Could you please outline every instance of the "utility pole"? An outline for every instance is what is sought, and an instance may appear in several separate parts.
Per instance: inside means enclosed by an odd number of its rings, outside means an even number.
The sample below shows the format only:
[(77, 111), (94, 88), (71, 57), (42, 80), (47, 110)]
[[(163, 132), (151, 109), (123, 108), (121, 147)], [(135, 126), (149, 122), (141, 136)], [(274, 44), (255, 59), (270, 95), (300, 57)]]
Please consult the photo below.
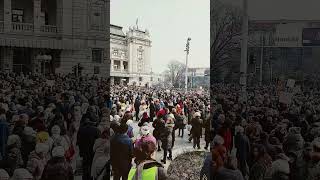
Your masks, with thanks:
[(185, 49), (186, 53), (186, 61), (185, 76), (185, 93), (187, 93), (188, 79), (188, 59), (189, 51), (190, 45), (189, 47), (191, 39), (190, 36), (187, 40), (186, 47), (186, 51)]
[(241, 94), (242, 100), (245, 101), (247, 100), (247, 94), (246, 90), (247, 82), (247, 58), (248, 40), (248, 2), (247, 0), (243, 0), (243, 18), (242, 31), (241, 40), (242, 38), (241, 45), (241, 57), (240, 74), (240, 78)]

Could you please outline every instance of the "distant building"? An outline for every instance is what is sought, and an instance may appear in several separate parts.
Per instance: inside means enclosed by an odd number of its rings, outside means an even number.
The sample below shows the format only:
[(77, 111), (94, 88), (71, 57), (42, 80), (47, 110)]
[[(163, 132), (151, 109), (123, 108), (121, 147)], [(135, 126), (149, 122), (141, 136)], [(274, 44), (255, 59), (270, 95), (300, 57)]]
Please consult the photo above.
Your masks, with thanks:
[(74, 1), (60, 0), (0, 0), (0, 67), (2, 71), (12, 72), (37, 73), (56, 73), (65, 74), (72, 73), (74, 67), (78, 64), (83, 67), (81, 74), (104, 76), (108, 76), (109, 72), (109, 53), (105, 50), (109, 47), (109, 42), (106, 35), (109, 34), (109, 1), (94, 1), (72, 0)]
[(129, 28), (125, 35), (121, 26), (111, 25), (110, 34), (110, 40), (111, 68), (110, 72), (111, 78), (111, 83), (116, 84), (124, 84), (142, 86), (150, 86), (153, 84), (157, 83), (158, 79), (153, 77), (152, 74), (153, 74), (151, 66), (151, 46), (150, 33), (146, 30), (141, 30), (137, 27)]
[(201, 87), (199, 86), (205, 87), (209, 86), (210, 82), (210, 68), (188, 68), (188, 86), (192, 88), (196, 88)]
[[(320, 20), (255, 20), (251, 19), (249, 22), (249, 34), (248, 57), (248, 82), (255, 83), (259, 81), (260, 62), (262, 58), (263, 82), (266, 83), (273, 82), (279, 79), (279, 78), (284, 79), (292, 78), (301, 81), (305, 80), (307, 76), (312, 76), (319, 73), (320, 65)], [(239, 81), (240, 54), (240, 48), (239, 51), (234, 51), (233, 64), (224, 68), (224, 77), (230, 77), (226, 80), (235, 82)]]

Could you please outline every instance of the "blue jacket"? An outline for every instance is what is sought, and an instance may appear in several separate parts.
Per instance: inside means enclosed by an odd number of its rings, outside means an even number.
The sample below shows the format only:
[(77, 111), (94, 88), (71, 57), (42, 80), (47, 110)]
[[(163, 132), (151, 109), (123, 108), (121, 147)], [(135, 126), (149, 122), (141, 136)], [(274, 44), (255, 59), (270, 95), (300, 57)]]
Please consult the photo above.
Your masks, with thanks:
[(133, 154), (133, 143), (132, 141), (127, 134), (117, 134), (111, 139), (110, 144), (110, 150), (111, 164), (114, 169), (125, 169), (129, 171), (131, 167), (131, 165)]

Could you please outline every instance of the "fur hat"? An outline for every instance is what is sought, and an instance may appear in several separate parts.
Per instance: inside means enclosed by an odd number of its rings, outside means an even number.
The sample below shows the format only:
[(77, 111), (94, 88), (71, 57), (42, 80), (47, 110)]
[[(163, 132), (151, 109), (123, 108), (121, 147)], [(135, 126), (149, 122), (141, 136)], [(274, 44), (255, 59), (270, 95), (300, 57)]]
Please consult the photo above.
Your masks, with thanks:
[(27, 126), (23, 129), (25, 130), (23, 131), (25, 135), (30, 136), (36, 136), (36, 131), (33, 130), (33, 128)]
[(194, 115), (194, 117), (201, 117), (201, 116), (200, 112), (196, 112)]
[(141, 133), (142, 135), (146, 135), (150, 133), (150, 128), (147, 126), (142, 126), (141, 129)]
[(219, 136), (221, 135), (216, 135), (213, 140), (214, 143), (219, 145), (223, 145), (224, 144), (224, 140), (223, 137)]
[(42, 143), (38, 143), (37, 145), (36, 143), (35, 151), (37, 154), (44, 153), (44, 154), (48, 153), (49, 148), (47, 144)]
[(12, 136), (11, 134), (8, 138), (7, 143), (8, 146), (15, 144), (19, 147), (21, 147), (21, 140), (19, 136), (14, 134)]

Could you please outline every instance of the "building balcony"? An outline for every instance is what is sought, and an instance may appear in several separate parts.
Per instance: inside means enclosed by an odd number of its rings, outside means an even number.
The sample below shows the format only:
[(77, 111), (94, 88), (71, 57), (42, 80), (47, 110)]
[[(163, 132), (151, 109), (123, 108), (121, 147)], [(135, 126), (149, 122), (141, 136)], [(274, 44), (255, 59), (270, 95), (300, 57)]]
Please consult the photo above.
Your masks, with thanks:
[(12, 22), (12, 30), (18, 32), (33, 32), (34, 30), (34, 25), (31, 23), (20, 23)]
[(40, 31), (46, 33), (50, 33), (54, 34), (57, 33), (57, 26), (49, 25), (44, 25), (40, 27)]

